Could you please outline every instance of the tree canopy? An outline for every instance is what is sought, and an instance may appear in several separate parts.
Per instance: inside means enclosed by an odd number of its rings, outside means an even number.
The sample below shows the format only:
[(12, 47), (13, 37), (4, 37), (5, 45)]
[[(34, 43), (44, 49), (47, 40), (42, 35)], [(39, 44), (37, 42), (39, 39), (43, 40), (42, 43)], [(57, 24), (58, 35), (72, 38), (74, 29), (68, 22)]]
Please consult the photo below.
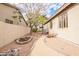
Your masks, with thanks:
[(44, 16), (45, 11), (48, 9), (51, 4), (47, 3), (49, 4), (45, 3), (47, 4), (43, 3), (27, 3), (23, 4), (24, 8), (22, 9), (23, 8), (20, 9), (22, 13), (25, 13), (28, 20), (27, 22), (29, 27), (32, 29), (34, 27), (36, 27), (36, 29), (39, 25), (44, 23), (47, 18)]

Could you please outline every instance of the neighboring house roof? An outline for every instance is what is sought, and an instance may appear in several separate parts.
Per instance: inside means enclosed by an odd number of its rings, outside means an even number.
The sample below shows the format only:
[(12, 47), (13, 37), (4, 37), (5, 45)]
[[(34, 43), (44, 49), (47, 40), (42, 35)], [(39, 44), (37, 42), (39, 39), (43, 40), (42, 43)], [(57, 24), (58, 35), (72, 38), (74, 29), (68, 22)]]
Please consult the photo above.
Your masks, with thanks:
[(59, 14), (68, 9), (74, 5), (76, 5), (76, 3), (66, 3), (62, 6), (60, 6), (62, 7), (58, 9), (56, 13), (51, 16), (48, 20), (49, 21), (46, 21), (43, 25), (47, 24), (49, 22), (59, 15)]
[(22, 16), (25, 23), (27, 26), (27, 23), (25, 19), (24, 18), (24, 17), (20, 11), (16, 6), (15, 4), (4, 3), (0, 3), (11, 8), (13, 8), (19, 11), (19, 12)]
[(7, 3), (0, 3), (2, 4), (9, 7), (13, 8), (18, 10), (18, 8), (14, 5)]

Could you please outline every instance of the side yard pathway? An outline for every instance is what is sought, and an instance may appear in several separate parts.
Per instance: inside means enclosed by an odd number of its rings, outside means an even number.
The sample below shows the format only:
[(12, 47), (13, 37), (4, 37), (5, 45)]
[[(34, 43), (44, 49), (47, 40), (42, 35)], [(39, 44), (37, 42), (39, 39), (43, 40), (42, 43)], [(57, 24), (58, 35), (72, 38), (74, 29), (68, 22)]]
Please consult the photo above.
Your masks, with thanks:
[[(30, 53), (32, 49), (31, 49), (34, 43), (34, 42), (42, 35), (38, 33), (34, 33), (32, 34), (33, 40), (32, 41), (26, 44), (22, 45), (16, 44), (16, 42), (14, 41), (0, 48), (0, 52), (4, 52), (10, 50), (11, 49), (15, 49), (13, 48), (18, 49), (19, 47), (20, 51), (19, 49), (19, 55), (22, 56), (29, 55), (29, 53)], [(26, 36), (27, 36), (27, 35), (26, 34)], [(3, 42), (3, 44), (4, 44), (4, 43)]]

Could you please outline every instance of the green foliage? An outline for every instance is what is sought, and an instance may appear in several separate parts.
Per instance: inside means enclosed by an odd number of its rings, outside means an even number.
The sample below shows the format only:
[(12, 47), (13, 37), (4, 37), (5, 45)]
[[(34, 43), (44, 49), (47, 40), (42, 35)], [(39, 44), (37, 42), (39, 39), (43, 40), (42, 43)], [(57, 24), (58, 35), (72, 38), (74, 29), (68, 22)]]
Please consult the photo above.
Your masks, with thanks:
[(42, 25), (46, 20), (46, 17), (42, 15), (40, 16), (39, 17), (39, 21)]
[(38, 29), (37, 32), (41, 32), (42, 31)]
[(18, 17), (16, 16), (12, 16), (13, 19), (14, 17), (14, 19)]
[(17, 11), (12, 12), (14, 13), (14, 16), (11, 17), (14, 18), (16, 20), (23, 18), (19, 12)]
[(46, 21), (46, 17), (42, 15), (41, 15), (37, 17), (34, 17), (29, 20), (28, 21), (29, 26), (31, 27), (33, 32), (40, 32), (40, 29), (38, 28), (40, 24), (42, 24)]
[(37, 32), (38, 29), (37, 28), (33, 28), (32, 30), (33, 32)]

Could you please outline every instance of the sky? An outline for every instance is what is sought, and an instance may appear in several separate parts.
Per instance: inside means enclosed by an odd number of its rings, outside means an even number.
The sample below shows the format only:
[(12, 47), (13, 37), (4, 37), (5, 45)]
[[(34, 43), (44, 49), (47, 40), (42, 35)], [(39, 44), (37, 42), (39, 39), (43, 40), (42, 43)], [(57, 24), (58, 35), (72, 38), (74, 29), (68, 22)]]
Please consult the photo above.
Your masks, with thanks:
[(64, 3), (56, 3), (55, 5), (50, 8), (47, 9), (49, 10), (47, 10), (45, 15), (47, 16), (45, 17), (49, 17), (48, 18), (54, 14)]
[[(48, 18), (54, 14), (64, 3), (55, 3), (55, 4), (50, 6), (43, 14)], [(17, 5), (22, 11), (23, 14), (25, 12), (25, 8), (23, 4), (17, 4)]]

